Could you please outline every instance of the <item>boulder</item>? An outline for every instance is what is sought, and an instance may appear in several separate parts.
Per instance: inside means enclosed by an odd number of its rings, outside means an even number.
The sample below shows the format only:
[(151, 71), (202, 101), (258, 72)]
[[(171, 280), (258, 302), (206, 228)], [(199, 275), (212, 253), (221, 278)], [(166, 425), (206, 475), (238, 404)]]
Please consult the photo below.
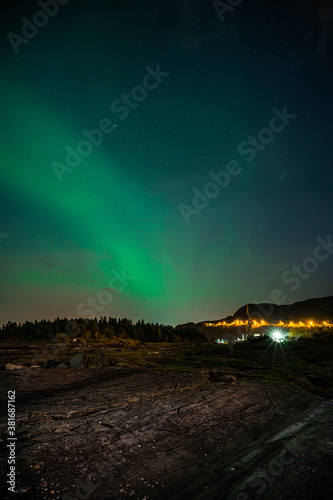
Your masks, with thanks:
[(55, 368), (61, 369), (65, 369), (69, 368), (68, 365), (64, 364), (66, 363), (62, 363), (60, 364)]
[(69, 335), (65, 333), (57, 333), (55, 337), (57, 342), (62, 343), (70, 343), (71, 339)]
[(87, 364), (87, 354), (84, 352), (82, 352), (71, 358), (69, 363), (71, 368), (85, 368)]
[(236, 380), (237, 380), (235, 376), (231, 374), (227, 374), (224, 372), (216, 372), (210, 371), (209, 374), (209, 379), (210, 381), (215, 383), (220, 382), (229, 383), (236, 382)]
[(47, 360), (43, 360), (40, 367), (42, 368), (46, 368), (48, 369), (52, 368), (56, 368), (59, 361), (58, 361), (54, 359), (49, 359)]
[(110, 366), (110, 363), (108, 358), (104, 350), (100, 350), (92, 356), (89, 360), (88, 367), (91, 368), (104, 368)]

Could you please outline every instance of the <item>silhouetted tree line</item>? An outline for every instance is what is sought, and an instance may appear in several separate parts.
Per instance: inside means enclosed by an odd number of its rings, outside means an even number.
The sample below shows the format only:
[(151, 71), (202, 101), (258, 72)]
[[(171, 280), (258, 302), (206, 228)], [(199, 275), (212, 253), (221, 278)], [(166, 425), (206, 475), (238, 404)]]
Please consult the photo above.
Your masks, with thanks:
[(82, 338), (86, 340), (96, 340), (120, 338), (126, 339), (132, 339), (142, 342), (180, 342), (207, 341), (205, 335), (194, 328), (185, 326), (180, 328), (170, 326), (156, 323), (145, 323), (143, 319), (135, 323), (128, 319), (113, 318), (105, 316), (99, 319), (88, 319), (82, 318), (69, 320), (67, 318), (51, 320), (44, 320), (31, 322), (27, 321), (23, 323), (9, 322), (0, 328), (0, 338), (4, 340), (9, 340), (13, 338), (32, 341), (35, 340), (46, 340), (54, 337), (59, 334), (66, 334), (71, 338)]

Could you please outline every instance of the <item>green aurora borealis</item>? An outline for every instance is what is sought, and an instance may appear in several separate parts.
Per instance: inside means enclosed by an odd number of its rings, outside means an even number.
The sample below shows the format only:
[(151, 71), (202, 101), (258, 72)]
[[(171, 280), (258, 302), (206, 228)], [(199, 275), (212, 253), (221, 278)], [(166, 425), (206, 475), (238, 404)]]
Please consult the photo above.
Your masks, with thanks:
[[(99, 300), (96, 316), (114, 316), (173, 324), (222, 318), (245, 303), (268, 300), (273, 289), (282, 289), (287, 304), (311, 297), (332, 294), (332, 258), (324, 262), (294, 291), (280, 279), (284, 272), (313, 254), (317, 236), (326, 239), (331, 232), (332, 129), (331, 46), (318, 55), (315, 40), (308, 42), (302, 31), (297, 31), (297, 13), (285, 6), (276, 7), (275, 17), (262, 8), (259, 15), (245, 2), (221, 21), (210, 2), (167, 2), (162, 6), (152, 2), (112, 3), (70, 0), (16, 55), (7, 37), (8, 32), (21, 33), (22, 15), (30, 19), (39, 8), (36, 2), (9, 4), (2, 22), (1, 137), (1, 233), (9, 235), (1, 240), (0, 323), (80, 315), (88, 298), (107, 297), (105, 288), (123, 289), (102, 306)], [(229, 160), (237, 160), (243, 170), (187, 225), (180, 214), (179, 203), (191, 205), (194, 187), (201, 191), (209, 179), (209, 172), (224, 170)], [(95, 129), (103, 118), (109, 118), (117, 126), (59, 183), (51, 164), (55, 162), (65, 163), (67, 145), (74, 149), (85, 138), (81, 131)], [(236, 151), (240, 143), (269, 125), (273, 108), (282, 109), (298, 115), (250, 164)], [(170, 74), (123, 119), (109, 107), (114, 101), (141, 84), (149, 66)], [(132, 276), (126, 284), (111, 280), (115, 272)]]

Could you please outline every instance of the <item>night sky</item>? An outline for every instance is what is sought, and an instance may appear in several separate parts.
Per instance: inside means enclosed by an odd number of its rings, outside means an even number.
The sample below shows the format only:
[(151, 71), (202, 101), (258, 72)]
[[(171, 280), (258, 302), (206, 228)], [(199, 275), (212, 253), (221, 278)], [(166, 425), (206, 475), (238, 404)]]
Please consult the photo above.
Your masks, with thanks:
[[(333, 294), (332, 205), (332, 135), (333, 131), (332, 54), (333, 5), (331, 1), (278, 2), (232, 1), (233, 7), (202, 0), (137, 1), (55, 0), (43, 3), (6, 0), (2, 3), (1, 30), (1, 101), (0, 323), (58, 317), (125, 317), (169, 324), (224, 318), (246, 303), (272, 301), (282, 304)], [(29, 24), (33, 19), (40, 27)]]

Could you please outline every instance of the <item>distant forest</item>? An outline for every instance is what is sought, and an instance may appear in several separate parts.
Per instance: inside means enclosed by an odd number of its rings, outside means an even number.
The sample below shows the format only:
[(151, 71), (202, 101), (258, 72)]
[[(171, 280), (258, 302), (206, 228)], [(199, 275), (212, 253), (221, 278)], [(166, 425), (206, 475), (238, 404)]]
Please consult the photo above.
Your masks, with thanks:
[(68, 320), (67, 318), (61, 319), (57, 318), (53, 321), (45, 320), (31, 322), (27, 321), (19, 324), (10, 321), (5, 325), (0, 328), (0, 340), (6, 340), (19, 339), (31, 341), (40, 340), (47, 340), (72, 341), (75, 339), (82, 339), (86, 341), (93, 341), (119, 339), (130, 339), (141, 342), (203, 342), (207, 341), (206, 336), (195, 328), (189, 326), (177, 327), (168, 326), (156, 323), (146, 323), (142, 320), (135, 323), (128, 319), (112, 318), (103, 317), (98, 320), (81, 318)]

